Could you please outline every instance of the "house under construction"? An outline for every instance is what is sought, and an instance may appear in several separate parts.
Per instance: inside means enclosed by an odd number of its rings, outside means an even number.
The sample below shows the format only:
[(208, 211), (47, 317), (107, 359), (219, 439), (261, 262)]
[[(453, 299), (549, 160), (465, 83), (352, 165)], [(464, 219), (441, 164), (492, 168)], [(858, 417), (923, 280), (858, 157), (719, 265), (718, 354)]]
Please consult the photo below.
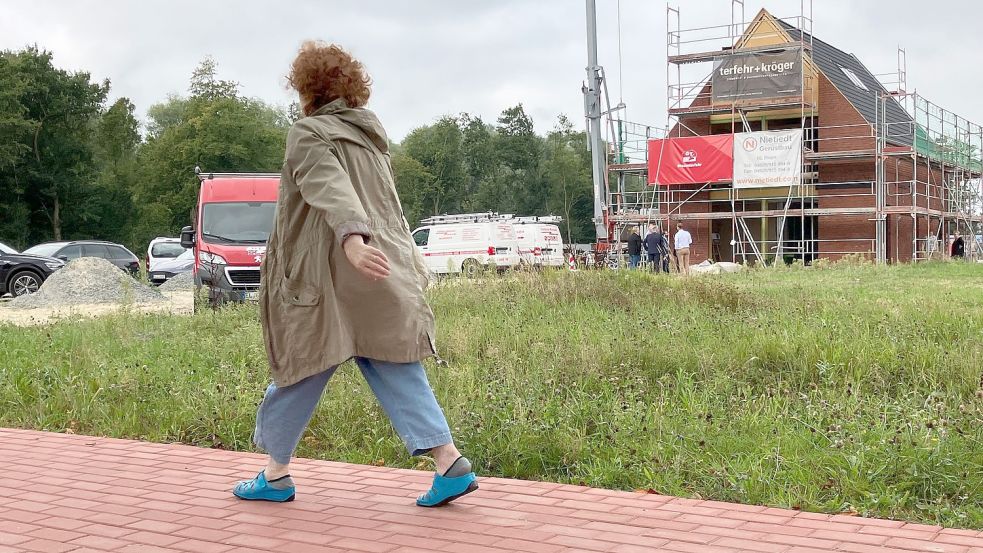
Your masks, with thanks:
[[(608, 189), (603, 192), (603, 220), (610, 244), (620, 241), (626, 227), (656, 221), (666, 227), (680, 220), (693, 236), (692, 259), (760, 263), (860, 255), (881, 262), (917, 261), (945, 256), (952, 237), (963, 235), (967, 257), (983, 257), (979, 237), (983, 232), (983, 129), (907, 90), (904, 51), (898, 50), (898, 72), (877, 77), (855, 56), (812, 36), (812, 3), (802, 0), (798, 16), (780, 19), (763, 10), (746, 24), (741, 0), (731, 1), (731, 24), (684, 30), (679, 9), (667, 9), (668, 130), (660, 132), (619, 119), (617, 108), (608, 114)], [(729, 159), (780, 137), (793, 140), (795, 171), (784, 179), (741, 178), (742, 162)], [(761, 171), (774, 172), (774, 161), (768, 161)]]

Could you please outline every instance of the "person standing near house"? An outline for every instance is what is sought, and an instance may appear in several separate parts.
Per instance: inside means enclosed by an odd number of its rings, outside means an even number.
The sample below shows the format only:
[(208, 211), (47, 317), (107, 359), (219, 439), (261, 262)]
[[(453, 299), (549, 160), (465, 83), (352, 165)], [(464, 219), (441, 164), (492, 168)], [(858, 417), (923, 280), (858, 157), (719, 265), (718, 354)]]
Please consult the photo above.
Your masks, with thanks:
[(676, 232), (674, 240), (678, 269), (681, 274), (686, 275), (690, 275), (690, 248), (692, 244), (692, 238), (690, 233), (683, 228), (682, 222), (676, 222)]
[(437, 466), (431, 489), (416, 499), (417, 506), (438, 507), (478, 488), (470, 462), (457, 451), (445, 416), (434, 395), (421, 360), (434, 354), (434, 317), (424, 294), (429, 274), (409, 232), (394, 184), (386, 132), (375, 114), (364, 108), (370, 96), (370, 80), (361, 63), (338, 45), (305, 41), (291, 67), (288, 82), (297, 91), (305, 115), (289, 129), (274, 226), (262, 270), (260, 317), (272, 379), (258, 410), (253, 441), (270, 456), (265, 468), (254, 478), (236, 483), (232, 493), (241, 499), (283, 502), (294, 500), (295, 488), (288, 465), (329, 381), (339, 366), (353, 359), (411, 455), (431, 455)]
[(647, 253), (647, 259), (650, 264), (653, 271), (658, 273), (663, 270), (668, 273), (666, 250), (667, 243), (660, 227), (653, 223), (649, 225), (649, 232), (645, 239), (645, 245)]
[(963, 237), (959, 234), (957, 234), (952, 244), (951, 253), (951, 257), (961, 259), (965, 257), (965, 243)]
[(929, 231), (925, 240), (925, 250), (926, 258), (930, 260), (934, 259), (938, 248), (938, 240), (935, 234), (930, 230)]
[(630, 229), (631, 233), (627, 242), (627, 248), (629, 259), (629, 268), (634, 269), (638, 268), (641, 262), (642, 240), (638, 232), (637, 226)]

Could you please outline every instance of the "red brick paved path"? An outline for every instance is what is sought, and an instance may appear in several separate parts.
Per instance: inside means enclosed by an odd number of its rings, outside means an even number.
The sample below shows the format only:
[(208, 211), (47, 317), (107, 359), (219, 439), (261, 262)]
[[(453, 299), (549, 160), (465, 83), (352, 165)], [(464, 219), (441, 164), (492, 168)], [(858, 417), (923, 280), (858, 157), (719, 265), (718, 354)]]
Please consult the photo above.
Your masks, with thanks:
[(260, 455), (101, 438), (0, 429), (0, 454), (5, 470), (19, 480), (0, 486), (0, 553), (27, 551), (60, 552), (181, 552), (202, 553), (274, 551), (286, 553), (371, 552), (563, 552), (584, 551), (635, 552), (639, 551), (805, 553), (840, 551), (863, 553), (941, 552), (950, 553), (983, 553), (983, 533), (844, 516), (829, 516), (777, 509), (492, 478), (481, 479), (481, 490), (444, 509), (427, 510), (414, 507), (413, 500), (432, 478), (427, 473), (308, 460), (296, 461), (293, 473), (300, 487), (296, 502), (285, 504), (246, 503), (230, 497), (229, 488), (237, 478), (248, 476), (263, 462)]

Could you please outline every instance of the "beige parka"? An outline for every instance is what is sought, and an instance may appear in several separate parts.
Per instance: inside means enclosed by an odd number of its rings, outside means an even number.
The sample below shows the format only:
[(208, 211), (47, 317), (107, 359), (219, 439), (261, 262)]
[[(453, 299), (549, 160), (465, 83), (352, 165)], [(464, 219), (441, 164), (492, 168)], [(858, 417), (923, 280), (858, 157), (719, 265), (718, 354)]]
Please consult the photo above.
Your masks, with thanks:
[[(364, 108), (349, 108), (342, 98), (297, 121), (289, 130), (273, 230), (262, 267), (260, 307), (264, 338), (274, 383), (283, 388), (356, 357), (407, 364), (434, 355), (434, 318), (424, 296), (429, 273), (414, 243), (396, 191), (385, 132), (374, 113)], [(376, 282), (358, 272), (347, 258), (341, 243), (352, 234), (367, 236), (368, 244), (381, 250), (390, 259), (391, 275)]]

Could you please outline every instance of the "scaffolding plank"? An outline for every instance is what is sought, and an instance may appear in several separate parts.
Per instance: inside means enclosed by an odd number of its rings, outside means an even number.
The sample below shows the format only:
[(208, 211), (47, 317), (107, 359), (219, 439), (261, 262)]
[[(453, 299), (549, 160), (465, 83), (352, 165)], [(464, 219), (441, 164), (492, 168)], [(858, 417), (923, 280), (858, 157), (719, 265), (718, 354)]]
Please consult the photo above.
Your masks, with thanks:
[(875, 149), (864, 149), (860, 150), (844, 150), (838, 151), (808, 152), (805, 153), (805, 159), (809, 161), (818, 161), (842, 159), (850, 159), (871, 158), (876, 157), (877, 153)]
[[(770, 210), (723, 211), (717, 212), (683, 213), (675, 212), (652, 214), (621, 214), (612, 217), (612, 220), (623, 221), (637, 221), (668, 217), (673, 219), (688, 220), (716, 220), (737, 218), (772, 218), (802, 216), (865, 215), (876, 215), (877, 211), (875, 206), (867, 207), (821, 208), (797, 208)], [(954, 212), (948, 212), (921, 207), (901, 206), (889, 206), (882, 209), (882, 213), (886, 215), (912, 215), (953, 218), (983, 222), (983, 216), (971, 216)]]
[(608, 164), (608, 170), (612, 172), (637, 172), (646, 171), (648, 167), (646, 163), (629, 163), (625, 164)]
[(786, 210), (782, 209), (757, 211), (740, 211), (734, 212), (728, 211), (718, 212), (686, 213), (671, 212), (665, 215), (672, 219), (691, 220), (707, 220), (730, 219), (735, 217), (768, 218), (788, 216), (814, 216), (837, 215), (859, 215), (874, 214), (876, 210), (872, 207), (852, 207), (848, 208), (820, 208), (792, 209)]
[(769, 111), (794, 108), (803, 109), (813, 109), (815, 106), (800, 97), (787, 97), (765, 102), (750, 104), (739, 104), (736, 108), (729, 105), (720, 104), (716, 105), (692, 106), (680, 108), (669, 108), (670, 115), (681, 117), (732, 113), (736, 109), (746, 112)]
[(810, 50), (810, 44), (802, 42), (742, 48), (729, 48), (668, 56), (668, 60), (670, 64), (676, 64), (680, 65), (711, 61), (715, 58), (733, 55), (796, 50), (802, 48), (807, 51)]

